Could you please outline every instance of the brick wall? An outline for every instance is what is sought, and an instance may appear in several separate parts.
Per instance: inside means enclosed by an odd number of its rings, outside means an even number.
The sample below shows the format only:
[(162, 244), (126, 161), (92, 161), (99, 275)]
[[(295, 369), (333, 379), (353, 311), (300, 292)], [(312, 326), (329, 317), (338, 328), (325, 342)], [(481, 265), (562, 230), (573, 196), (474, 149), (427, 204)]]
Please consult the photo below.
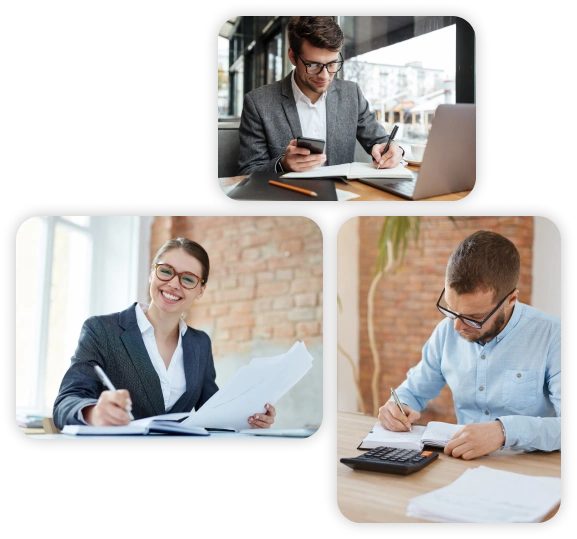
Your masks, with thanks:
[[(378, 286), (375, 298), (375, 331), (381, 363), (380, 402), (384, 404), (390, 397), (390, 388), (395, 387), (405, 379), (406, 372), (420, 360), (422, 347), (442, 316), (434, 306), (443, 287), (447, 260), (454, 249), (465, 237), (478, 230), (490, 230), (502, 234), (514, 242), (521, 255), (521, 275), (519, 285), (519, 301), (529, 304), (531, 296), (532, 270), (533, 217), (458, 217), (456, 227), (447, 217), (421, 217), (421, 237), (419, 246), (411, 245), (408, 250), (403, 268), (396, 274), (383, 277)], [(359, 230), (360, 250), (360, 376), (364, 402), (367, 410), (372, 411), (371, 380), (373, 369), (373, 360), (369, 345), (367, 327), (367, 296), (373, 275), (377, 253), (377, 244), (384, 217), (361, 217)], [(437, 399), (432, 400), (422, 415), (422, 422), (433, 420), (456, 422), (450, 389), (445, 388)]]
[(158, 217), (153, 221), (151, 240), (151, 259), (166, 240), (181, 236), (187, 237), (201, 244), (210, 255), (211, 269), (206, 291), (202, 299), (195, 303), (187, 319), (187, 324), (207, 331), (211, 336), (215, 361), (230, 354), (250, 354), (254, 348), (252, 340), (273, 342), (281, 347), (289, 347), (297, 340), (304, 340), (308, 348), (322, 345), (322, 285), (323, 279), (322, 234), (315, 222), (303, 217), (225, 217)]

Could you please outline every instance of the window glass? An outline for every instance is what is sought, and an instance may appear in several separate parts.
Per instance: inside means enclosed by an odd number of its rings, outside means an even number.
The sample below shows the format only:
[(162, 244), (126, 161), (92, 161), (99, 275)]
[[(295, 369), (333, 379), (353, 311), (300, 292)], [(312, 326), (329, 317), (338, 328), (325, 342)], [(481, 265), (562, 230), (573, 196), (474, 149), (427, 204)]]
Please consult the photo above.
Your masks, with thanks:
[(268, 84), (279, 80), (282, 78), (282, 35), (280, 32), (270, 40), (267, 45), (267, 76), (266, 80)]
[[(463, 46), (464, 35), (475, 34), (472, 30), (465, 32), (463, 27), (470, 25), (457, 17), (439, 16), (335, 17), (346, 38), (342, 54), (347, 63), (339, 76), (358, 81), (380, 121), (387, 125), (400, 123), (399, 139), (408, 142), (425, 142), (438, 103), (455, 103), (456, 92), (462, 102), (469, 102), (474, 93), (474, 73), (463, 68), (471, 64), (472, 51)], [(289, 17), (240, 17), (228, 20), (220, 31), (219, 48), (219, 119), (237, 119), (241, 116), (244, 94), (255, 88), (282, 79), (292, 68), (283, 49)], [(456, 74), (457, 44), (457, 25), (460, 29), (459, 52), (465, 65)], [(225, 70), (229, 70), (227, 91)], [(474, 37), (469, 40), (474, 50)], [(227, 64), (226, 55), (227, 44), (229, 53)]]
[(90, 235), (76, 230), (61, 223), (55, 225), (52, 270), (50, 289), (50, 300), (47, 341), (44, 398), (42, 404), (46, 410), (51, 410), (64, 374), (70, 363), (70, 359), (76, 348), (82, 325), (89, 313), (91, 278), (92, 239)]
[(235, 64), (235, 70), (230, 72), (231, 89), (233, 92), (234, 104), (233, 115), (240, 116), (242, 109), (244, 97), (244, 59), (242, 56)]
[(36, 406), (36, 396), (37, 388), (35, 383), (36, 377), (39, 340), (38, 336), (41, 324), (41, 302), (44, 279), (44, 261), (46, 230), (46, 221), (35, 216), (23, 223), (18, 231), (16, 241), (16, 264), (15, 268), (16, 306), (16, 408), (23, 410), (33, 410)]
[(219, 36), (218, 41), (218, 117), (226, 117), (229, 113), (229, 40)]
[[(16, 301), (16, 405), (18, 414), (34, 414), (51, 415), (53, 404), (65, 372), (76, 349), (83, 322), (90, 316), (122, 310), (137, 298), (138, 283), (141, 278), (147, 283), (148, 273), (148, 260), (143, 276), (139, 273), (140, 226), (138, 217), (99, 217), (73, 218), (52, 216), (32, 218), (23, 223), (17, 233), (15, 275)], [(146, 285), (142, 290), (146, 297)], [(81, 223), (91, 226), (80, 227)]]
[(88, 216), (63, 216), (62, 219), (78, 225), (81, 226), (86, 227), (90, 226), (90, 219), (92, 219)]
[[(395, 123), (400, 126), (395, 140), (410, 150), (410, 143), (426, 143), (437, 105), (455, 103), (456, 26), (450, 18), (379, 17), (367, 22), (364, 17), (343, 17), (341, 21), (349, 43), (345, 42), (346, 59), (343, 69), (343, 77), (358, 83), (374, 113), (389, 133)], [(363, 34), (359, 29), (365, 29), (368, 33)]]

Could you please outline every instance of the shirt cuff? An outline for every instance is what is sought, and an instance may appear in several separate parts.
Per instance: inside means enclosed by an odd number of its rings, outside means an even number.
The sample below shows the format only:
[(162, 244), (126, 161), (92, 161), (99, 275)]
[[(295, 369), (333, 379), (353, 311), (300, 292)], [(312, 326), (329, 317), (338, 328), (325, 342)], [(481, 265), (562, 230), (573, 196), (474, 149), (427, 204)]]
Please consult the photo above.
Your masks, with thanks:
[(89, 406), (91, 406), (96, 405), (98, 401), (96, 400), (91, 403), (86, 404), (83, 408), (79, 409), (77, 414), (77, 418), (81, 423), (85, 425), (89, 425), (84, 418), (82, 412), (83, 409)]
[(277, 160), (275, 164), (275, 172), (279, 173), (283, 173), (285, 172), (282, 166), (281, 161), (282, 157), (284, 157), (284, 154), (277, 159)]
[[(421, 409), (418, 402), (412, 396), (400, 389), (395, 390), (399, 399), (401, 403), (406, 405), (413, 410), (420, 412)], [(392, 395), (389, 400), (394, 401)]]
[(500, 449), (501, 450), (507, 447), (507, 432), (503, 423), (498, 417), (497, 419), (495, 420), (499, 422), (504, 436), (504, 440), (503, 444)]

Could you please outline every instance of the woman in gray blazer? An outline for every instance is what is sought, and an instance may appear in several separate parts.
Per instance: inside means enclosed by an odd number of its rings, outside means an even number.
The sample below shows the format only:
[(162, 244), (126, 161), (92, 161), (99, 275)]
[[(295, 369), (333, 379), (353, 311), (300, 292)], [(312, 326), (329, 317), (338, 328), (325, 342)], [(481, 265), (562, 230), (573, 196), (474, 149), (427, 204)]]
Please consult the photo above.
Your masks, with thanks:
[[(149, 278), (151, 300), (149, 305), (134, 304), (122, 312), (89, 318), (83, 325), (77, 348), (62, 382), (53, 410), (53, 418), (58, 429), (67, 424), (124, 425), (130, 422), (129, 412), (136, 419), (172, 412), (189, 412), (194, 408), (198, 410), (218, 389), (210, 339), (206, 333), (187, 326), (182, 316), (205, 291), (210, 267), (208, 254), (200, 245), (186, 238), (177, 238), (166, 242), (154, 257)], [(260, 413), (247, 418), (247, 424), (255, 428), (268, 428), (273, 423), (276, 412), (273, 406), (266, 404), (267, 414)], [(101, 367), (117, 390), (113, 391), (106, 390), (94, 370), (96, 364)]]

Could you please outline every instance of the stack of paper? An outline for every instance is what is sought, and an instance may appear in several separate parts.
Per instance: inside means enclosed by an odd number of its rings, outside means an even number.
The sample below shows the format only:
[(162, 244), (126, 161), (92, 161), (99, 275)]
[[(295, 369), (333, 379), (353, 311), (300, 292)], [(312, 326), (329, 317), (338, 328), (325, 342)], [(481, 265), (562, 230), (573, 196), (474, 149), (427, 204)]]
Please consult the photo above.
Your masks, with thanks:
[(210, 398), (198, 411), (181, 423), (185, 426), (196, 426), (208, 428), (231, 429), (237, 431), (250, 427), (247, 421), (249, 416), (259, 413), (266, 413), (264, 405), (268, 403), (273, 405), (308, 372), (312, 366), (313, 359), (302, 342), (296, 342), (287, 353), (275, 357), (252, 359), (250, 364), (241, 368), (228, 383)]
[(539, 522), (561, 502), (561, 482), (560, 478), (530, 476), (488, 468), (482, 466), (475, 469), (469, 469), (455, 481), (448, 486), (411, 499), (407, 509), (407, 516), (442, 522), (492, 523), (511, 522)]

